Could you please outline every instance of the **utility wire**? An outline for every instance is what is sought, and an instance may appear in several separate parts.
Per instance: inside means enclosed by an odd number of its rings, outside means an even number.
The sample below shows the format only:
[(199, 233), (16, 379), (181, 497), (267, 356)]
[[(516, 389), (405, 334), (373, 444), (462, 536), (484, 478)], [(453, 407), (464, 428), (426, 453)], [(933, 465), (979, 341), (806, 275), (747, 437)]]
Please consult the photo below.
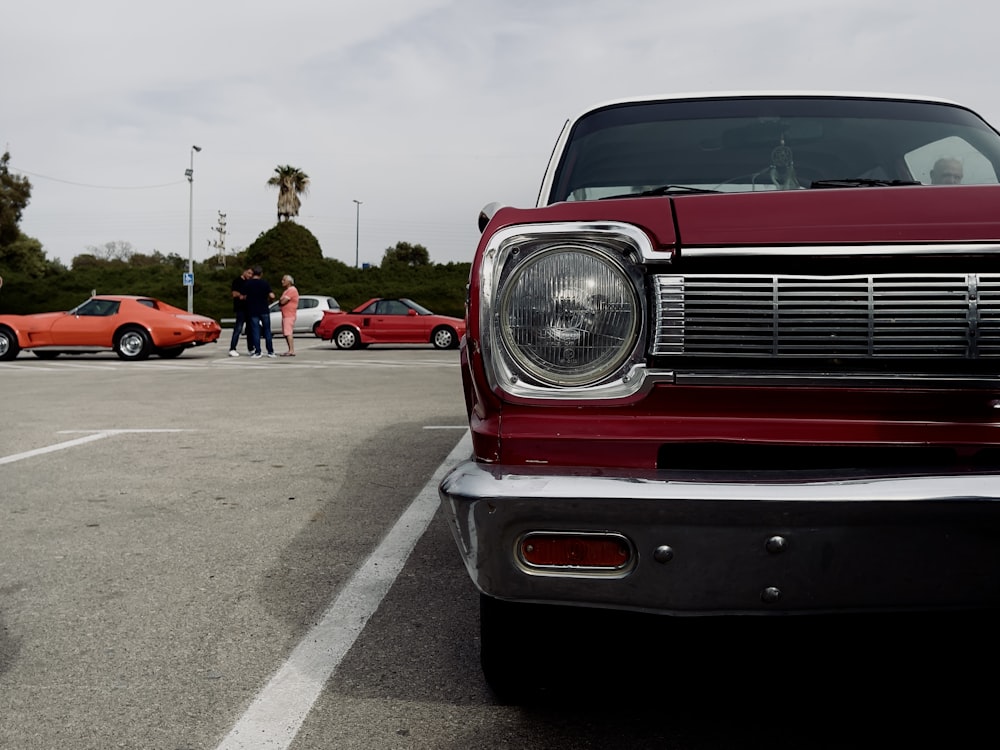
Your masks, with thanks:
[(136, 186), (117, 186), (97, 185), (70, 181), (30, 172), (20, 169), (10, 167), (10, 171), (33, 177), (76, 186), (95, 189), (116, 190), (139, 190), (154, 189), (172, 186), (185, 183), (185, 179), (178, 180), (173, 182), (156, 185)]

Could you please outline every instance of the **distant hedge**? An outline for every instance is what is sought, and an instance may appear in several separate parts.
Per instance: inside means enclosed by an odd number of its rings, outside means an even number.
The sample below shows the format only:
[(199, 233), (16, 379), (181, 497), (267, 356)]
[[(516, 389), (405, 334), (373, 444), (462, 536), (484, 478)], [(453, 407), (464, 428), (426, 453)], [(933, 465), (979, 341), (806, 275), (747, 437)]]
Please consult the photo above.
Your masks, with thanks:
[[(249, 265), (259, 264), (277, 294), (283, 274), (291, 274), (300, 293), (330, 295), (336, 298), (343, 309), (352, 309), (372, 297), (408, 297), (437, 313), (462, 317), (471, 263), (430, 264), (412, 267), (396, 263), (365, 269), (354, 268), (334, 259), (323, 257), (319, 244), (309, 230), (293, 222), (282, 222), (263, 234), (242, 253), (227, 257), (225, 267), (220, 267), (215, 260), (194, 264), (194, 311), (218, 319), (232, 316), (230, 286), (233, 278)], [(86, 257), (69, 270), (60, 264), (51, 264), (43, 277), (35, 278), (15, 272), (4, 273), (4, 284), (0, 292), (0, 314), (23, 314), (71, 309), (93, 293), (150, 295), (183, 309), (187, 308), (187, 289), (183, 284), (183, 274), (187, 267), (175, 254), (155, 264), (149, 264), (149, 256), (138, 256), (135, 263)]]

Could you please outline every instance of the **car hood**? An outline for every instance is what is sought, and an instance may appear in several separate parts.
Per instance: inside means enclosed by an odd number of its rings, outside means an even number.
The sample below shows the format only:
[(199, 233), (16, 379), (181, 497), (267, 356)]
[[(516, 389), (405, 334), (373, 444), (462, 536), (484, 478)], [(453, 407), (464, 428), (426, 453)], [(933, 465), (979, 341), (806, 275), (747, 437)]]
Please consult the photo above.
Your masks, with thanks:
[(25, 330), (46, 330), (57, 320), (64, 318), (69, 313), (64, 311), (21, 315), (6, 315), (0, 316), (0, 321), (6, 320)]
[[(663, 197), (648, 197), (562, 203), (535, 209), (504, 208), (497, 212), (485, 230), (484, 241), (496, 230), (516, 224), (585, 221), (590, 222), (620, 221), (637, 225), (648, 233), (655, 249), (681, 251), (686, 247), (745, 247), (866, 243), (912, 243), (996, 241), (1000, 236), (1000, 185), (980, 186), (913, 186), (818, 189), (776, 192), (699, 194)], [(997, 208), (984, 212), (984, 205)]]

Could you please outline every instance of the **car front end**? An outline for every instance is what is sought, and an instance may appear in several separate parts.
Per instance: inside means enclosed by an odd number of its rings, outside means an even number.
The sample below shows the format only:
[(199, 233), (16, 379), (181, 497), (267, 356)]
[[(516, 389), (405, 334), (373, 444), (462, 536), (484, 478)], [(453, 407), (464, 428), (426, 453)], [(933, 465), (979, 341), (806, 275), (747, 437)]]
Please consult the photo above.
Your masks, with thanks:
[[(485, 240), (470, 298), (471, 331), (462, 361), (476, 455), (442, 482), (441, 495), (469, 572), (480, 591), (492, 597), (675, 613), (752, 613), (1000, 605), (1000, 439), (996, 366), (1000, 351), (1000, 244), (971, 237), (960, 243), (812, 245), (811, 229), (790, 246), (677, 250), (675, 230), (718, 231), (714, 222), (701, 226), (700, 212), (661, 199), (501, 212)], [(862, 192), (811, 196), (835, 216), (849, 216), (862, 206)], [(914, 207), (905, 195), (882, 197), (885, 221)], [(770, 196), (772, 210), (792, 211), (773, 202), (796, 198), (796, 216), (808, 212), (798, 195)], [(592, 210), (608, 211), (629, 221), (579, 219)], [(820, 256), (829, 260), (827, 274), (803, 274)], [(720, 258), (744, 272), (715, 274)], [(676, 199), (682, 202), (740, 199), (728, 196)], [(982, 198), (996, 199), (997, 187), (978, 189)], [(950, 203), (935, 209), (944, 218), (959, 205)], [(909, 273), (897, 272), (906, 247)]]

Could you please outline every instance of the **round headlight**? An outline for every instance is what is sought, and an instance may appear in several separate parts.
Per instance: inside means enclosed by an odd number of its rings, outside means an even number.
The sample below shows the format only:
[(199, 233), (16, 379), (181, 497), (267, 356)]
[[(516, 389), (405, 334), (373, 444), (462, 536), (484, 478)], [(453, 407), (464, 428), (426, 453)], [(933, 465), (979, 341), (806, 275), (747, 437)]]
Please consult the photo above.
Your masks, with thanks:
[(634, 347), (640, 325), (639, 300), (634, 286), (624, 268), (611, 256), (585, 247), (559, 246), (540, 251), (521, 263), (512, 273), (500, 291), (498, 324), (500, 337), (505, 350), (520, 369), (542, 382), (555, 385), (576, 386), (594, 383), (611, 374), (626, 361)]

